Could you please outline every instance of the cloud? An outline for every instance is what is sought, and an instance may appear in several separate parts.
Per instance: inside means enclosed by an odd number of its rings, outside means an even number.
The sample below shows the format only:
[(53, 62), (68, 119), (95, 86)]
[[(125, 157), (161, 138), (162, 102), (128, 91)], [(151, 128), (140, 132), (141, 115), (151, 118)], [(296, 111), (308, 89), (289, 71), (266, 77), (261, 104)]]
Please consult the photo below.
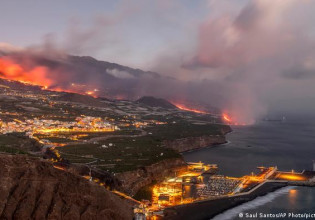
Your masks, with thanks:
[(280, 54), (289, 49), (291, 45), (295, 45), (297, 40), (301, 37), (299, 33), (294, 32), (295, 27), (289, 25), (291, 20), (289, 11), (294, 8), (293, 2), (297, 3), (297, 1), (286, 1), (277, 0), (273, 1), (265, 0), (259, 0), (255, 1), (251, 1), (236, 15), (223, 14), (215, 18), (211, 18), (203, 23), (200, 27), (199, 34), (199, 44), (197, 50), (197, 54), (186, 65), (193, 67), (199, 67), (203, 66), (216, 68), (222, 66), (236, 67), (246, 65), (250, 63), (259, 61), (266, 58), (271, 58)]
[(0, 42), (0, 51), (3, 52), (13, 52), (22, 50), (22, 48), (18, 47), (15, 46), (8, 43), (2, 42)]
[[(315, 2), (306, 0), (241, 0), (237, 1), (223, 0), (211, 0), (194, 3), (198, 12), (191, 13), (191, 2), (181, 1), (157, 1), (153, 3), (142, 0), (138, 0), (131, 7), (129, 1), (122, 1), (119, 7), (110, 14), (104, 15), (97, 15), (91, 23), (74, 18), (69, 24), (68, 29), (62, 34), (48, 34), (45, 38), (45, 43), (38, 49), (33, 49), (43, 56), (54, 55), (59, 62), (62, 54), (91, 55), (110, 61), (134, 67), (156, 71), (164, 75), (171, 76), (172, 80), (168, 78), (153, 79), (148, 78), (134, 79), (131, 72), (105, 68), (102, 73), (91, 64), (87, 69), (79, 63), (71, 67), (62, 59), (62, 72), (70, 72), (71, 77), (75, 71), (82, 75), (82, 82), (90, 82), (102, 86), (103, 81), (117, 80), (122, 79), (123, 83), (116, 81), (110, 85), (108, 90), (114, 93), (119, 86), (133, 91), (127, 94), (134, 97), (148, 94), (166, 98), (185, 100), (191, 100), (216, 106), (231, 113), (242, 122), (248, 122), (274, 108), (284, 109), (276, 105), (285, 99), (292, 99), (291, 106), (295, 105), (297, 99), (315, 94), (314, 82), (315, 64), (315, 27), (313, 26)], [(101, 80), (93, 81), (86, 72), (101, 76)], [(103, 79), (104, 71), (108, 73), (107, 78)], [(289, 105), (285, 107), (290, 110)]]
[[(314, 39), (315, 29), (312, 23), (314, 16), (315, 1), (291, 0), (286, 1), (278, 0), (255, 0), (246, 2), (239, 11), (231, 9), (234, 3), (211, 1), (211, 11), (208, 17), (199, 27), (199, 34), (197, 46), (190, 59), (185, 60), (182, 64), (183, 68), (191, 71), (193, 79), (195, 73), (208, 71), (208, 75), (204, 75), (215, 82), (220, 83), (223, 90), (227, 86), (234, 88), (233, 94), (224, 91), (224, 96), (228, 101), (227, 108), (242, 118), (247, 116), (256, 117), (266, 112), (277, 98), (289, 98), (282, 95), (287, 93), (291, 89), (296, 86), (287, 80), (300, 80), (302, 82), (295, 85), (305, 84), (305, 88), (297, 90), (298, 96), (309, 96), (311, 90), (315, 95), (315, 90), (303, 80), (312, 80), (315, 72), (315, 55), (314, 51), (315, 43)], [(292, 95), (292, 110), (296, 101)], [(227, 10), (222, 9), (222, 4), (226, 6)]]
[(315, 77), (315, 69), (307, 69), (303, 67), (299, 67), (295, 66), (287, 70), (282, 73), (282, 76), (291, 79), (309, 79)]
[(127, 71), (123, 71), (116, 69), (108, 69), (105, 71), (113, 76), (118, 77), (116, 78), (127, 79), (134, 78), (134, 76), (128, 72)]

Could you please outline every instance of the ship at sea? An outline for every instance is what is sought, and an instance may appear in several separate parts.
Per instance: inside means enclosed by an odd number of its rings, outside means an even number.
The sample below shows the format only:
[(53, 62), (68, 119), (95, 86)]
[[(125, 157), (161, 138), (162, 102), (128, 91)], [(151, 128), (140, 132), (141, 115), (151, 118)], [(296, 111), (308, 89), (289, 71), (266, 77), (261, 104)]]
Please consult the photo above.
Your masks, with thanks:
[(263, 121), (272, 122), (285, 122), (286, 121), (286, 117), (284, 116), (281, 117), (283, 118), (269, 118), (267, 117), (263, 119)]

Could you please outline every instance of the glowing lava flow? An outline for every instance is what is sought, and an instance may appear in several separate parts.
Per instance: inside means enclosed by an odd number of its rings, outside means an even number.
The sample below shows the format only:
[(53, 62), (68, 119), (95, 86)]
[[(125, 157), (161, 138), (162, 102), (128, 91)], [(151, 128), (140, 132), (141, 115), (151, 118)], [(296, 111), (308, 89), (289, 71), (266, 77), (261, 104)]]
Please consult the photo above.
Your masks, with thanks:
[[(18, 64), (10, 59), (6, 58), (0, 58), (0, 78), (8, 80), (16, 81), (27, 85), (38, 86), (43, 89), (52, 91), (61, 92), (75, 93), (85, 95), (89, 95), (95, 98), (97, 98), (96, 92), (98, 92), (97, 88), (92, 91), (84, 91), (76, 89), (75, 90), (71, 89), (66, 89), (58, 87), (52, 86), (55, 84), (53, 79), (49, 75), (49, 71), (47, 67), (43, 66), (38, 66), (30, 68), (26, 68), (19, 64)], [(72, 86), (76, 84), (72, 84)]]
[(225, 113), (224, 112), (222, 116), (224, 120), (225, 121), (229, 123), (232, 123), (232, 120), (230, 116)]
[(4, 79), (18, 81), (24, 84), (28, 84), (38, 86), (42, 86), (43, 88), (47, 88), (51, 85), (53, 84), (53, 80), (48, 78), (47, 75), (47, 68), (43, 66), (38, 66), (27, 70), (18, 64), (14, 63), (12, 60), (4, 58), (0, 58), (0, 77)]
[(181, 104), (173, 103), (172, 101), (172, 104), (176, 106), (178, 108), (182, 110), (187, 111), (193, 112), (201, 114), (209, 114), (211, 113), (207, 112), (193, 108), (190, 108), (185, 106)]
[(250, 124), (247, 123), (243, 123), (235, 122), (237, 121), (226, 113), (223, 113), (222, 116), (223, 121), (228, 124), (230, 125), (245, 126)]

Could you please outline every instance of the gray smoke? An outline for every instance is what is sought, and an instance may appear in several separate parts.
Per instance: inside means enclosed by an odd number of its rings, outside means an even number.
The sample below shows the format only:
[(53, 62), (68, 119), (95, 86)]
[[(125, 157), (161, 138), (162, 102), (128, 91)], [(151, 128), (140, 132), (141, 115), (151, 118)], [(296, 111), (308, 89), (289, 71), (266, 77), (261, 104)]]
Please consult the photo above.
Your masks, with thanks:
[[(315, 112), (315, 61), (314, 38), (315, 30), (313, 26), (315, 2), (304, 0), (245, 0), (241, 4), (226, 0), (208, 0), (209, 14), (188, 23), (180, 1), (171, 4), (164, 0), (154, 4), (154, 9), (144, 1), (139, 1), (143, 3), (129, 7), (127, 1), (123, 1), (117, 13), (106, 17), (100, 16), (88, 27), (81, 25), (80, 21), (75, 20), (71, 21), (68, 29), (59, 42), (56, 34), (47, 35), (43, 45), (33, 47), (7, 55), (30, 68), (39, 64), (47, 67), (56, 83), (55, 87), (72, 88), (72, 83), (82, 90), (99, 89), (99, 95), (124, 98), (136, 99), (144, 95), (152, 95), (194, 105), (215, 106), (228, 113), (240, 123), (249, 123), (269, 112), (287, 112), (305, 114)], [(129, 33), (137, 33), (143, 25), (154, 26), (157, 30), (170, 31), (165, 27), (168, 23), (173, 28), (181, 27), (182, 37), (168, 40), (158, 32), (154, 33), (165, 41), (165, 45), (157, 51), (151, 51), (155, 55), (142, 53), (143, 65), (137, 67), (153, 71), (153, 72), (130, 68), (107, 62), (99, 62), (89, 57), (68, 56), (67, 54), (83, 55), (90, 54), (98, 56), (102, 52), (118, 60), (133, 56), (138, 48), (131, 49), (125, 39), (128, 36), (122, 27), (130, 17), (136, 17), (140, 25), (138, 30), (127, 27)], [(150, 42), (149, 35), (143, 35), (140, 40)], [(142, 14), (146, 19), (140, 19)]]

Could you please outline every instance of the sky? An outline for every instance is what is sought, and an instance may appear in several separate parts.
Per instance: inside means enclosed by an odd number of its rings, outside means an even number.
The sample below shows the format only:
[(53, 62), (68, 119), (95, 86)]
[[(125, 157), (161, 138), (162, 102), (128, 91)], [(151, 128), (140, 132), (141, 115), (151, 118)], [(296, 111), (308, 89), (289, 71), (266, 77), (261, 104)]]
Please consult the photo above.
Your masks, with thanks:
[(142, 69), (155, 71), (191, 84), (202, 84), (201, 88), (214, 87), (223, 89), (212, 96), (213, 90), (203, 89), (194, 92), (205, 97), (209, 97), (209, 101), (219, 105), (218, 99), (222, 96), (228, 103), (225, 107), (233, 110), (238, 118), (253, 118), (271, 111), (288, 112), (297, 112), (307, 114), (315, 112), (315, 44), (314, 39), (315, 1), (311, 0), (140, 0), (126, 1), (96, 0), (92, 1), (82, 0), (53, 1), (43, 0), (15, 1), (0, 0), (1, 11), (0, 16), (1, 36), (0, 45), (11, 45), (24, 48), (37, 47), (52, 48), (76, 55), (88, 55), (100, 59)]
[[(143, 58), (145, 55), (148, 60), (153, 60), (155, 55), (168, 46), (179, 41), (184, 42), (188, 38), (192, 38), (195, 34), (196, 30), (189, 31), (190, 28), (195, 30), (194, 24), (199, 21), (206, 15), (205, 4), (202, 0), (192, 1), (188, 0), (178, 1), (169, 1), (165, 0), (157, 1), (138, 0), (132, 1), (122, 0), (118, 1), (102, 0), (89, 1), (85, 0), (52, 1), (44, 0), (16, 1), (0, 0), (1, 6), (0, 24), (2, 28), (1, 41), (17, 46), (26, 47), (39, 44), (50, 39), (64, 49), (75, 54), (91, 55), (100, 59), (124, 63), (131, 66), (144, 66), (145, 62)], [(81, 45), (76, 45), (77, 41), (80, 41)], [(72, 44), (73, 39), (78, 40)]]

